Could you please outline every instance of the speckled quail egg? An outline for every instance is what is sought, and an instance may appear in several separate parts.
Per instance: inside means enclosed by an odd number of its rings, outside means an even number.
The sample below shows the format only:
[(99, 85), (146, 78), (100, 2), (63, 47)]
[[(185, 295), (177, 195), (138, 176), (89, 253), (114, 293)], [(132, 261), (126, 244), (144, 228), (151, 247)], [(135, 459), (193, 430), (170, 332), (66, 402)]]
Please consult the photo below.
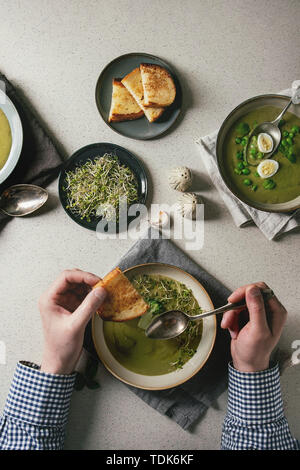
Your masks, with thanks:
[(184, 167), (177, 167), (172, 169), (169, 174), (169, 183), (172, 189), (174, 189), (183, 192), (190, 188), (190, 187), (192, 183), (192, 173), (190, 169), (186, 167), (182, 166)]
[(203, 203), (202, 199), (197, 195), (193, 193), (185, 193), (180, 196), (178, 202), (178, 209), (180, 213), (183, 217), (188, 217), (186, 218), (194, 219), (196, 215), (197, 204), (199, 204)]

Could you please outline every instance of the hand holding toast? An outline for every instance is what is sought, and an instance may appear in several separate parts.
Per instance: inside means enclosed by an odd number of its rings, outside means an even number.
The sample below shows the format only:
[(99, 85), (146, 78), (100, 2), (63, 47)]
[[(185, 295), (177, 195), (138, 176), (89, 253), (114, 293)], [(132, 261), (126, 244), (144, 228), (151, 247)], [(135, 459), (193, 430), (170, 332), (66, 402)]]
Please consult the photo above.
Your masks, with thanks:
[(71, 270), (65, 270), (42, 296), (39, 301), (39, 307), (42, 319), (44, 334), (44, 348), (41, 366), (41, 370), (45, 372), (57, 374), (69, 374), (73, 372), (80, 355), (82, 348), (85, 328), (92, 315), (98, 310), (103, 303), (107, 293), (103, 287), (98, 287), (92, 290), (93, 286), (100, 281), (99, 277), (93, 274), (76, 269)]

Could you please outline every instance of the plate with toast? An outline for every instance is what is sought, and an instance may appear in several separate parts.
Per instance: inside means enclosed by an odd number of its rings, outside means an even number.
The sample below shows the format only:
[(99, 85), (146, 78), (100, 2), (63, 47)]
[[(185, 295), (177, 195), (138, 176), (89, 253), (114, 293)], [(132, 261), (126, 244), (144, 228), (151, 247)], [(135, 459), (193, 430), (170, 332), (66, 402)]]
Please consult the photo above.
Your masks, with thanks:
[(179, 81), (170, 65), (158, 57), (144, 53), (129, 53), (116, 58), (105, 67), (99, 76), (96, 87), (96, 102), (99, 112), (105, 123), (118, 133), (127, 137), (139, 140), (147, 140), (156, 138), (167, 132), (174, 123), (180, 114), (182, 98), (182, 93)]

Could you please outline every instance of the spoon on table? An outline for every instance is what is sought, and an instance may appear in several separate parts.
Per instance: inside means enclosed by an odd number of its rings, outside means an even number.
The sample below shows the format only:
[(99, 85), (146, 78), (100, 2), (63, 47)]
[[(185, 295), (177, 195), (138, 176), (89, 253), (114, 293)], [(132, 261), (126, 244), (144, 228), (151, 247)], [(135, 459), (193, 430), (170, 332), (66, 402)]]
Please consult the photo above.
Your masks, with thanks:
[[(148, 327), (145, 332), (147, 337), (154, 339), (168, 339), (176, 337), (185, 331), (190, 321), (198, 320), (208, 316), (226, 312), (227, 311), (246, 307), (245, 298), (241, 301), (236, 303), (229, 303), (219, 308), (196, 315), (189, 315), (179, 310), (174, 310), (165, 312), (154, 318)], [(271, 289), (261, 289), (262, 295), (265, 302), (275, 295)]]
[(248, 151), (252, 138), (261, 134), (266, 134), (271, 137), (273, 145), (270, 152), (264, 152), (264, 159), (271, 157), (277, 149), (280, 143), (281, 139), (281, 131), (279, 127), (279, 124), (283, 116), (292, 104), (299, 104), (300, 100), (299, 98), (300, 90), (300, 81), (295, 81), (292, 85), (292, 95), (291, 99), (281, 112), (277, 117), (277, 118), (270, 122), (264, 122), (256, 126), (252, 131), (248, 137), (247, 143), (244, 149), (244, 159), (247, 164), (253, 166), (257, 166), (261, 162), (261, 158), (260, 160), (255, 159), (255, 157), (250, 157)]
[(32, 213), (37, 210), (44, 205), (48, 198), (48, 192), (43, 188), (30, 184), (18, 184), (10, 187), (5, 190), (0, 197), (0, 211), (9, 216), (14, 217), (19, 217), (27, 215)]

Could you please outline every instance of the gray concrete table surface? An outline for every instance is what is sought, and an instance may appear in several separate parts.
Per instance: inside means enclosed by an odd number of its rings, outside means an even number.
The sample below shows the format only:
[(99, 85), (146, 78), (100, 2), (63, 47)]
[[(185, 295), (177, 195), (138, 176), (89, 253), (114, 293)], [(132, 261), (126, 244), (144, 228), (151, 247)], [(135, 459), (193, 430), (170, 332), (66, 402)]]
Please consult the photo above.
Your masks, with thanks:
[[(195, 139), (216, 130), (228, 113), (240, 102), (254, 95), (278, 91), (289, 86), (293, 80), (300, 78), (299, 59), (300, 38), (299, 34), (300, 2), (287, 0), (226, 0), (109, 1), (73, 0), (1, 0), (1, 61), (0, 70), (22, 89), (66, 156), (85, 145), (96, 142), (112, 142), (127, 148), (139, 157), (149, 170), (153, 185), (152, 202), (174, 204), (177, 195), (166, 185), (166, 171), (171, 167), (184, 163), (198, 173), (200, 183), (199, 190), (206, 200), (205, 217), (205, 240), (203, 249), (189, 253), (191, 257), (231, 289), (254, 280), (266, 280), (290, 312), (280, 345), (292, 354), (291, 342), (300, 338), (299, 315), (300, 294), (299, 285), (299, 230), (270, 243), (255, 226), (238, 229), (210, 181), (201, 162)], [(3, 408), (16, 362), (21, 359), (40, 362), (43, 338), (37, 303), (41, 293), (62, 269), (76, 267), (102, 275), (106, 273), (131, 246), (133, 241), (98, 240), (94, 233), (77, 226), (64, 213), (57, 196), (57, 181), (50, 185), (50, 200), (46, 209), (36, 216), (11, 221), (1, 233), (1, 305), (0, 340), (5, 342), (7, 349), (7, 365), (1, 365), (0, 407)], [(100, 366), (97, 378), (102, 385), (99, 391), (74, 392), (67, 431), (66, 449), (218, 449), (220, 445), (221, 427), (226, 412), (227, 396), (225, 392), (191, 432), (184, 431), (171, 421), (146, 405)], [(151, 53), (169, 61), (178, 72), (184, 91), (183, 117), (171, 133), (158, 140), (146, 142), (127, 139), (113, 132), (100, 118), (94, 100), (94, 91), (97, 78), (103, 67), (114, 58), (122, 54), (137, 51)], [(286, 414), (295, 437), (300, 438), (299, 403), (299, 365), (285, 371), (282, 377), (282, 389)], [(183, 249), (185, 241), (175, 241)]]

